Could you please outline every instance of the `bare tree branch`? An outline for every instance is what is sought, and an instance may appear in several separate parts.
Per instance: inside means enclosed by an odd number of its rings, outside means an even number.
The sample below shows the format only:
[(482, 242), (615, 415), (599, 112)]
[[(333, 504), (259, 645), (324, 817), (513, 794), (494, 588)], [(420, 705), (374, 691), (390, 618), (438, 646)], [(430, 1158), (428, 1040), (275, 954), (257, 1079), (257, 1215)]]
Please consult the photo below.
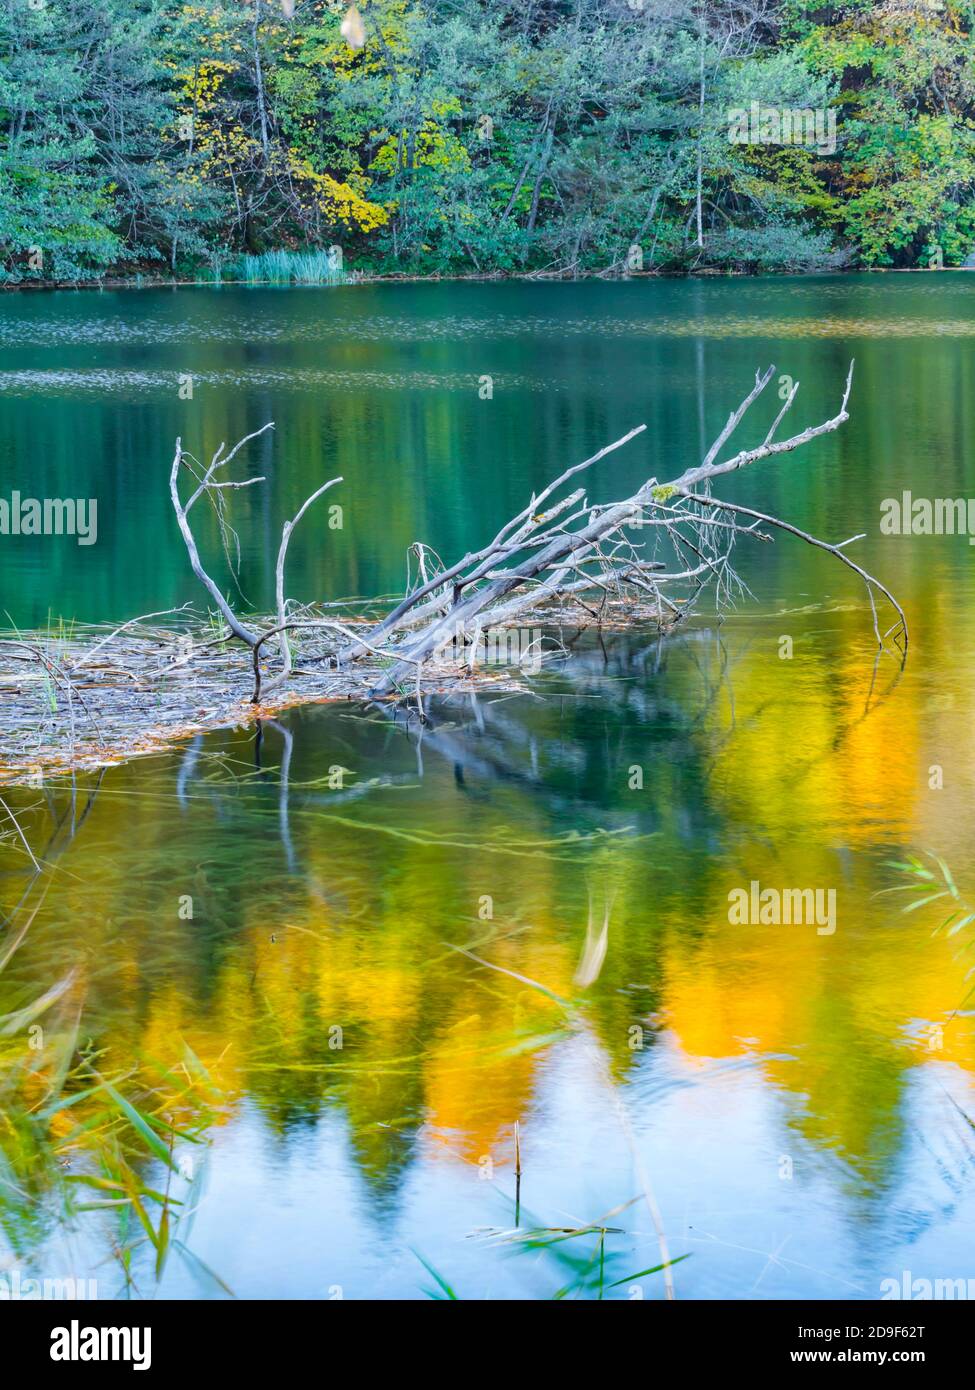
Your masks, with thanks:
[(186, 460), (181, 444), (181, 439), (177, 439), (170, 477), (170, 493), (178, 524), (188, 552), (194, 575), (207, 590), (233, 633), (239, 639), (252, 648), (258, 640), (256, 633), (240, 621), (219, 587), (203, 567), (188, 516), (189, 512), (201, 495), (217, 487), (243, 487), (262, 480), (256, 478), (237, 483), (213, 483), (214, 473), (229, 464), (243, 446), (275, 426), (270, 422), (260, 429), (245, 437), (223, 458), (223, 443), (217, 449), (203, 478), (185, 506), (180, 500), (179, 487), (180, 468)]

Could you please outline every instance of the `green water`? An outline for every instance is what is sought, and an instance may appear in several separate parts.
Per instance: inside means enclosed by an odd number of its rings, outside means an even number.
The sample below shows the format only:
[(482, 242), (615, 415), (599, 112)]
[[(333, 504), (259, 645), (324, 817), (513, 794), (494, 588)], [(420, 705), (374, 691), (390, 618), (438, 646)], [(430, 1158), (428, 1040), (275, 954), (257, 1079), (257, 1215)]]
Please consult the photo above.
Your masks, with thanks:
[[(892, 496), (964, 497), (973, 491), (975, 282), (963, 274), (635, 284), (382, 286), (320, 291), (161, 291), (7, 296), (0, 299), (0, 494), (98, 498), (99, 542), (1, 537), (4, 606), (20, 626), (58, 614), (93, 621), (198, 601), (165, 496), (175, 437), (200, 457), (273, 418), (276, 428), (245, 460), (268, 481), (234, 498), (246, 599), (268, 604), (279, 524), (321, 480), (340, 474), (341, 529), (305, 524), (292, 545), (291, 589), (297, 598), (334, 599), (402, 590), (409, 542), (423, 538), (448, 559), (491, 534), (555, 473), (644, 421), (648, 431), (593, 477), (594, 502), (678, 473), (701, 456), (762, 365), (801, 381), (797, 424), (834, 414), (851, 357), (857, 360), (849, 424), (810, 447), (721, 484), (722, 495), (781, 514), (834, 542), (865, 531), (851, 553), (897, 592), (912, 625), (910, 661), (875, 660), (869, 605), (853, 574), (797, 541), (739, 546), (738, 563), (755, 596), (716, 622), (708, 612), (674, 640), (562, 632), (573, 656), (537, 679), (532, 696), (434, 704), (429, 728), (388, 710), (335, 706), (295, 713), (260, 731), (232, 731), (93, 777), (5, 794), (43, 867), (38, 878), (13, 834), (0, 842), (5, 937), (31, 926), (0, 975), (0, 1015), (21, 1009), (64, 978), (33, 1053), (24, 1020), (2, 1038), (8, 1112), (42, 1094), (53, 1055), (83, 1053), (157, 1115), (179, 1115), (177, 1193), (199, 1174), (187, 1247), (241, 1296), (421, 1297), (431, 1282), (418, 1253), (465, 1297), (596, 1296), (599, 1236), (576, 1237), (573, 1266), (484, 1232), (606, 1223), (606, 1297), (630, 1297), (629, 1275), (661, 1261), (641, 1174), (650, 1179), (681, 1297), (879, 1297), (882, 1279), (973, 1277), (972, 1092), (975, 1045), (960, 936), (932, 937), (941, 904), (905, 915), (889, 860), (930, 848), (975, 898), (972, 843), (975, 586), (967, 536), (881, 535), (881, 501)], [(96, 1272), (103, 1298), (124, 1286), (114, 1209), (65, 1214), (62, 1177), (90, 1175), (117, 1131), (77, 1133), (62, 1115), (49, 1139), (63, 1163), (53, 1178), (16, 1121), (4, 1131), (2, 1266), (39, 1277)], [(731, 924), (728, 892), (751, 883), (834, 890), (837, 928)], [(161, 1271), (162, 1294), (223, 1296), (218, 1283), (176, 1252)], [(173, 1074), (185, 1041), (209, 1075), (207, 1094), (180, 1095)], [(129, 1231), (137, 1293), (156, 1289), (154, 1253)], [(166, 1185), (161, 1161), (145, 1155), (132, 1166), (154, 1190)], [(777, 407), (778, 380), (744, 442), (760, 438)], [(514, 1123), (521, 1134), (522, 1210), (514, 1211)], [(658, 1274), (635, 1282), (649, 1298), (664, 1296)]]
[[(975, 284), (960, 275), (564, 285), (517, 284), (353, 287), (331, 290), (165, 290), (8, 295), (0, 303), (0, 477), (26, 495), (97, 498), (100, 539), (88, 549), (8, 537), (4, 546), (4, 604), (21, 625), (44, 620), (48, 611), (85, 620), (127, 616), (198, 598), (168, 503), (168, 473), (176, 436), (200, 458), (273, 419), (277, 430), (250, 449), (245, 466), (269, 481), (236, 497), (234, 513), (243, 549), (242, 589), (256, 607), (270, 602), (279, 525), (321, 481), (341, 474), (347, 481), (330, 497), (345, 507), (343, 530), (298, 532), (289, 554), (295, 597), (334, 598), (402, 590), (408, 545), (419, 539), (455, 555), (523, 507), (527, 491), (641, 422), (648, 432), (594, 477), (591, 496), (614, 496), (652, 473), (668, 477), (699, 457), (754, 377), (769, 361), (802, 384), (795, 418), (814, 424), (835, 410), (851, 356), (858, 359), (852, 424), (841, 434), (736, 485), (734, 495), (788, 508), (796, 522), (843, 529), (856, 514), (873, 533), (880, 501), (933, 467), (947, 488), (964, 490), (975, 407), (969, 344), (975, 331)], [(764, 558), (784, 595), (804, 555)], [(479, 399), (483, 376), (493, 378), (493, 399)]]

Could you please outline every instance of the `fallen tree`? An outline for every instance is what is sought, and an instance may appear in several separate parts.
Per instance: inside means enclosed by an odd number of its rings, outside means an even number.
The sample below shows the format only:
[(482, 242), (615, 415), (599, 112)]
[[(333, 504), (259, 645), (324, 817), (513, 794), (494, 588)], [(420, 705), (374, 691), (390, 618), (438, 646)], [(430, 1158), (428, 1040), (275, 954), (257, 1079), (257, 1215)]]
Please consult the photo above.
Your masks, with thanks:
[[(745, 590), (732, 562), (739, 536), (769, 543), (777, 530), (830, 553), (859, 576), (869, 597), (878, 650), (891, 645), (903, 660), (909, 643), (906, 616), (890, 591), (845, 553), (860, 535), (831, 544), (774, 515), (712, 496), (712, 483), (727, 474), (791, 452), (845, 423), (852, 382), (852, 363), (838, 412), (823, 423), (778, 439), (800, 386), (794, 383), (761, 443), (722, 457), (740, 425), (775, 375), (772, 365), (757, 378), (700, 463), (662, 482), (653, 476), (623, 500), (591, 506), (578, 479), (646, 430), (642, 424), (552, 480), (483, 547), (447, 565), (420, 541), (410, 548), (418, 566), (403, 598), (386, 612), (332, 614), (327, 605), (302, 605), (286, 597), (286, 562), (291, 535), (318, 499), (343, 479), (324, 481), (283, 526), (275, 572), (276, 612), (264, 616), (239, 615), (201, 559), (190, 516), (201, 501), (214, 508), (230, 566), (237, 540), (229, 520), (228, 496), (265, 479), (229, 477), (229, 467), (251, 441), (273, 428), (271, 422), (227, 450), (222, 443), (205, 467), (177, 441), (170, 473), (170, 497), (192, 570), (215, 608), (220, 630), (202, 630), (185, 609), (136, 619), (108, 631), (87, 629), (52, 644), (40, 634), (6, 637), (2, 649), (14, 667), (0, 667), (0, 682), (22, 695), (34, 677), (45, 681), (51, 707), (39, 730), (21, 701), (8, 698), (0, 725), (0, 765), (16, 776), (28, 766), (64, 767), (152, 750), (175, 737), (311, 700), (341, 697), (412, 699), (424, 718), (424, 693), (519, 680), (517, 665), (488, 673), (478, 659), (484, 635), (530, 621), (546, 627), (650, 623), (667, 633), (686, 620), (705, 589), (713, 589), (718, 606), (734, 602)], [(234, 643), (248, 648), (252, 681), (249, 696), (242, 693)], [(881, 604), (892, 608), (895, 620), (882, 629)], [(166, 617), (170, 625), (149, 627), (150, 620)], [(561, 649), (551, 637), (547, 655)], [(193, 484), (183, 501), (186, 476)]]

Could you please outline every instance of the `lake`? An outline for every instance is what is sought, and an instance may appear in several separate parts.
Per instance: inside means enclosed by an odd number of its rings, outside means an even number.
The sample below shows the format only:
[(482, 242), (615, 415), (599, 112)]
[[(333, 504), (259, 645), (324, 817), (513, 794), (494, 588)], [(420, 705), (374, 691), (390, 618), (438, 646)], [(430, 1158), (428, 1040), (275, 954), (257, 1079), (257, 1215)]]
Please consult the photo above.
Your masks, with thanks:
[[(435, 702), (429, 727), (389, 707), (331, 704), (188, 742), (161, 756), (5, 794), (44, 870), (38, 878), (13, 833), (0, 844), (0, 1015), (7, 1123), (0, 1127), (0, 1277), (97, 1279), (99, 1296), (389, 1298), (665, 1297), (662, 1247), (677, 1298), (878, 1298), (891, 1281), (969, 1278), (975, 1241), (975, 1054), (968, 928), (934, 931), (975, 894), (975, 575), (968, 535), (883, 534), (885, 499), (966, 498), (975, 490), (975, 278), (937, 274), (789, 278), (26, 293), (0, 296), (0, 494), (98, 499), (98, 544), (2, 536), (3, 607), (16, 625), (128, 618), (200, 599), (167, 502), (175, 437), (200, 458), (273, 419), (243, 465), (268, 481), (234, 496), (242, 594), (254, 608), (271, 604), (279, 525), (322, 480), (340, 475), (341, 528), (307, 516), (290, 549), (290, 591), (304, 600), (402, 593), (411, 541), (424, 539), (447, 561), (488, 538), (553, 476), (643, 422), (648, 430), (592, 474), (590, 501), (605, 501), (694, 464), (765, 365), (777, 373), (743, 440), (760, 440), (780, 404), (781, 377), (800, 381), (798, 427), (835, 414), (850, 360), (856, 360), (849, 424), (796, 452), (718, 481), (716, 494), (782, 516), (833, 543), (864, 532), (849, 553), (895, 592), (912, 626), (908, 662), (876, 653), (869, 603), (855, 574), (793, 537), (737, 545), (737, 564), (752, 593), (716, 616), (711, 605), (676, 635), (561, 631), (570, 655), (531, 680), (531, 693)], [(728, 895), (752, 886), (832, 891), (834, 920), (795, 925), (732, 922)], [(925, 905), (893, 863), (921, 855), (933, 896), (943, 873), (926, 854), (942, 858), (959, 893)], [(71, 1078), (60, 1105), (44, 1101), (60, 1066)], [(96, 1077), (110, 1085), (94, 1110), (83, 1092)]]

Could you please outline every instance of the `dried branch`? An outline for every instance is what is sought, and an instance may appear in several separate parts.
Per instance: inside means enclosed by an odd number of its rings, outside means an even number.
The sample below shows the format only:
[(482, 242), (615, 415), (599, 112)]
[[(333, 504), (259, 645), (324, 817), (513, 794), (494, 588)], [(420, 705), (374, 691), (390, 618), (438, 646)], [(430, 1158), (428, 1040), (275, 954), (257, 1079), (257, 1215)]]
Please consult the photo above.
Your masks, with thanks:
[[(650, 476), (630, 497), (591, 505), (577, 477), (644, 432), (643, 424), (558, 475), (481, 548), (448, 565), (420, 541), (410, 547), (418, 565), (407, 572), (407, 591), (380, 620), (367, 624), (319, 615), (337, 603), (297, 608), (288, 600), (285, 576), (290, 540), (304, 514), (340, 477), (321, 484), (283, 526), (275, 571), (275, 613), (246, 618), (238, 613), (202, 564), (190, 517), (201, 497), (214, 505), (229, 560), (230, 527), (224, 498), (261, 478), (233, 479), (226, 471), (247, 444), (273, 428), (271, 422), (228, 449), (221, 443), (205, 468), (177, 442), (170, 475), (171, 500), (194, 573), (224, 621), (219, 633), (196, 633), (190, 678), (173, 683), (173, 663), (159, 651), (162, 633), (138, 629), (154, 613), (87, 636), (88, 646), (75, 635), (50, 652), (41, 633), (10, 641), (12, 663), (36, 662), (56, 691), (67, 693), (66, 708), (53, 708), (50, 726), (61, 744), (43, 752), (60, 768), (81, 758), (103, 758), (106, 747), (140, 747), (166, 736), (157, 723), (160, 701), (146, 701), (143, 691), (166, 684), (166, 723), (185, 731), (240, 717), (240, 701), (226, 694), (236, 671), (226, 643), (242, 640), (252, 654), (254, 706), (294, 670), (294, 685), (312, 695), (403, 694), (414, 691), (423, 718), (425, 686), (468, 688), (475, 675), (467, 664), (481, 632), (508, 627), (528, 612), (533, 622), (588, 619), (596, 623), (650, 621), (666, 633), (685, 620), (705, 590), (712, 587), (718, 606), (730, 605), (749, 592), (732, 564), (734, 546), (742, 535), (768, 543), (779, 529), (837, 557), (866, 584), (879, 650), (891, 636), (906, 655), (908, 636), (905, 614), (889, 590), (845, 553), (855, 537), (832, 545), (767, 512), (712, 497), (711, 483), (729, 472), (791, 452), (846, 422), (854, 369), (851, 363), (838, 413), (777, 443), (777, 434), (797, 399), (798, 383), (792, 383), (761, 443), (721, 457), (774, 376), (774, 366), (759, 373), (745, 397), (729, 416), (701, 462), (662, 484)], [(97, 710), (111, 719), (114, 739), (107, 745), (83, 692), (93, 688), (110, 699)], [(95, 734), (77, 754), (75, 695)], [(281, 640), (281, 670), (268, 676), (266, 655), (275, 638)], [(878, 617), (878, 596), (893, 607), (898, 621), (884, 632)], [(22, 700), (17, 714), (22, 730), (37, 726), (29, 700)], [(194, 482), (186, 503), (179, 496), (184, 465)], [(24, 762), (38, 750), (25, 745), (16, 752)], [(23, 673), (25, 691), (39, 677)], [(95, 660), (111, 645), (111, 662)], [(20, 695), (21, 674), (8, 681)], [(371, 601), (377, 613), (391, 601)]]
[[(777, 442), (774, 435), (796, 400), (799, 383), (792, 383), (782, 406), (761, 444), (721, 461), (722, 450), (774, 376), (774, 365), (756, 376), (754, 386), (730, 416), (701, 463), (661, 486), (652, 477), (631, 498), (587, 510), (585, 503), (567, 519), (563, 514), (581, 500), (578, 491), (556, 503), (547, 514), (539, 510), (567, 480), (643, 430), (641, 426), (588, 460), (565, 471), (504, 526), (488, 546), (438, 574), (405, 598), (370, 635), (373, 641), (387, 640), (400, 630), (421, 627), (393, 650), (398, 662), (379, 682), (379, 694), (399, 683), (402, 662), (421, 663), (476, 622), (479, 627), (510, 621), (516, 612), (558, 594), (615, 584), (620, 595), (630, 586), (660, 595), (660, 585), (690, 582), (706, 574), (717, 583), (719, 600), (729, 601), (746, 590), (730, 564), (730, 547), (742, 527), (729, 528), (727, 551), (717, 551), (714, 536), (697, 510), (665, 506), (673, 495), (700, 506), (713, 506), (708, 489), (713, 478), (791, 451), (839, 427), (847, 418), (854, 366), (851, 362), (839, 411), (831, 419)], [(623, 532), (634, 524), (662, 525), (684, 566), (661, 574), (659, 564), (645, 561)], [(872, 604), (875, 590), (894, 602), (889, 591), (841, 551), (769, 515), (741, 508), (755, 523), (786, 529), (834, 554), (865, 579)], [(441, 596), (447, 583), (453, 584), (453, 602), (445, 613)], [(565, 584), (566, 575), (587, 575), (586, 567), (596, 564), (599, 573)], [(508, 596), (529, 586), (539, 586), (515, 599)], [(894, 603), (906, 638), (906, 622), (902, 610)], [(881, 636), (875, 615), (875, 629), (880, 646), (888, 633)], [(686, 547), (701, 563), (687, 560)]]
[(287, 639), (286, 628), (285, 566), (287, 553), (291, 535), (304, 514), (315, 501), (335, 484), (343, 481), (342, 477), (337, 477), (325, 483), (306, 499), (294, 517), (283, 524), (281, 541), (276, 564), (276, 599), (278, 627), (282, 639), (281, 648), (284, 665), (276, 680), (281, 682), (290, 674), (292, 667), (292, 654), (290, 644)]
[(224, 443), (220, 443), (205, 474), (185, 505), (180, 501), (179, 486), (180, 467), (185, 464), (189, 467), (188, 457), (181, 448), (181, 440), (177, 439), (170, 477), (170, 493), (178, 524), (188, 552), (194, 575), (207, 590), (234, 635), (252, 648), (258, 640), (258, 634), (240, 621), (218, 586), (202, 565), (194, 535), (188, 519), (189, 513), (201, 496), (215, 489), (226, 488), (234, 489), (249, 486), (264, 479), (254, 478), (238, 482), (227, 481), (213, 482), (214, 474), (229, 464), (244, 445), (273, 428), (273, 422), (269, 422), (260, 429), (244, 437), (231, 451), (229, 455), (223, 456)]
[[(846, 555), (843, 547), (862, 537), (858, 535), (838, 544), (830, 544), (781, 519), (738, 504), (734, 504), (688, 492), (683, 494), (697, 504), (750, 516), (760, 522), (792, 534), (809, 544), (833, 555), (859, 575), (865, 584), (873, 611), (874, 629), (879, 648), (883, 646), (887, 636), (894, 634), (894, 641), (902, 631), (904, 641), (903, 650), (906, 655), (909, 638), (907, 620), (902, 608), (889, 589)], [(873, 596), (874, 589), (885, 597), (898, 614), (899, 622), (881, 636)]]

